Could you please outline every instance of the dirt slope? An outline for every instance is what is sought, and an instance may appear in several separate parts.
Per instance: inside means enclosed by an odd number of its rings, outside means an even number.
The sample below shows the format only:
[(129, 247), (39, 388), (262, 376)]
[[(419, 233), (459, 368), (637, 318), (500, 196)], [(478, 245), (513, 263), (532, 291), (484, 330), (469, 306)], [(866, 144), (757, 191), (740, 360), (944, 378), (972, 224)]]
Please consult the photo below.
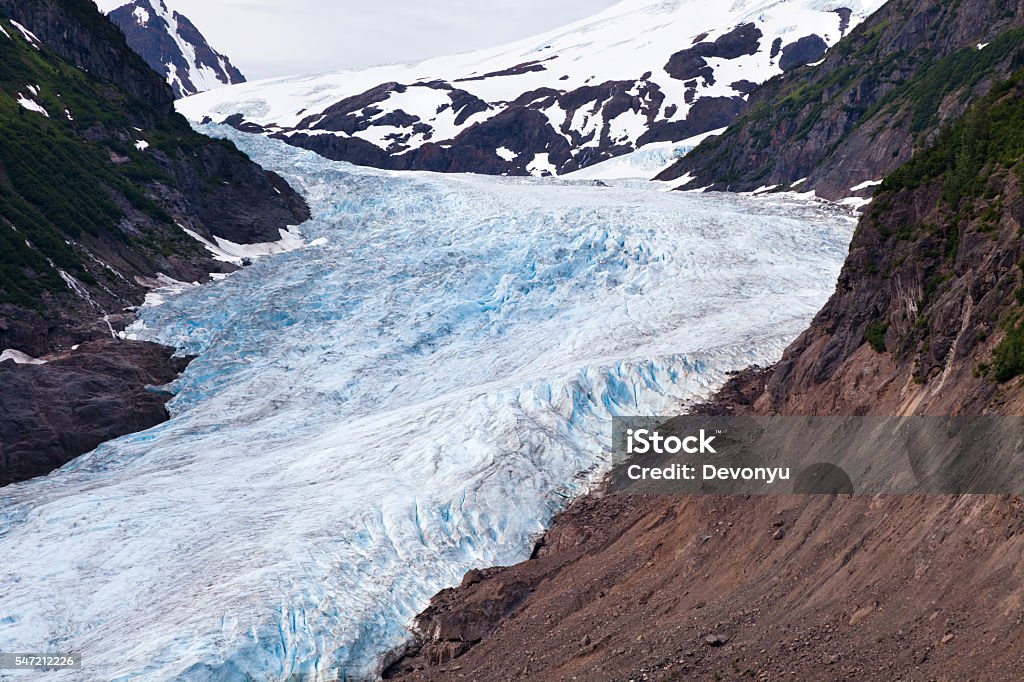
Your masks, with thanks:
[[(885, 499), (812, 496), (806, 497), (643, 499), (617, 497), (583, 499), (560, 519), (535, 560), (510, 568), (487, 571), (482, 580), (439, 595), (419, 623), (426, 633), (442, 637), (399, 665), (408, 680), (556, 680), (801, 679), (1015, 680), (1024, 668), (1024, 580), (1024, 507), (1020, 499), (992, 498), (910, 497)], [(483, 635), (482, 641), (454, 660), (449, 660), (463, 645), (458, 639)], [(504, 614), (494, 631), (485, 635), (488, 617)], [(493, 605), (518, 594), (504, 610)]]

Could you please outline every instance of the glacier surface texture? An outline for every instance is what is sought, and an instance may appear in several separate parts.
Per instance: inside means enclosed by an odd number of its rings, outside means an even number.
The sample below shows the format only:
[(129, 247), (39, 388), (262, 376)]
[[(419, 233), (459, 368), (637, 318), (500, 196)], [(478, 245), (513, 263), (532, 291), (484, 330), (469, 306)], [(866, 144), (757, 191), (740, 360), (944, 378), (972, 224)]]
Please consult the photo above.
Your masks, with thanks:
[(555, 513), (594, 482), (607, 466), (611, 416), (674, 412), (720, 385), (729, 370), (775, 361), (832, 292), (853, 229), (852, 219), (798, 198), (669, 193), (630, 185), (377, 171), (329, 161), (273, 140), (210, 128), (208, 133), (230, 135), (259, 162), (283, 175), (309, 199), (315, 218), (301, 227), (305, 248), (264, 258), (225, 279), (150, 300), (132, 333), (198, 356), (177, 384), (169, 423), (108, 443), (50, 476), (0, 490), (0, 651), (72, 651), (81, 654), (84, 670), (47, 674), (53, 680), (282, 680), (299, 673), (311, 679), (359, 679), (376, 675), (383, 654), (406, 640), (412, 619), (438, 590), (458, 583), (467, 569), (523, 561)]

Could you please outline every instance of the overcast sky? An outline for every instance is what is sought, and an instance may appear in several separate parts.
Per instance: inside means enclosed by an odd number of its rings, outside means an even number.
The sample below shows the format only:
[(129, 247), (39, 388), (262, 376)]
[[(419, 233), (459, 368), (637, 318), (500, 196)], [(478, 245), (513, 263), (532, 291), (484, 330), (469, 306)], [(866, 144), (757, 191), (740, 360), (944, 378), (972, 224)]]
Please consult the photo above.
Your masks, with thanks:
[[(617, 0), (165, 0), (168, 7), (190, 18), (216, 49), (228, 55), (250, 80), (276, 76), (412, 60), (492, 46), (539, 33), (588, 16), (614, 4)], [(126, 0), (96, 0), (104, 11), (126, 4)]]

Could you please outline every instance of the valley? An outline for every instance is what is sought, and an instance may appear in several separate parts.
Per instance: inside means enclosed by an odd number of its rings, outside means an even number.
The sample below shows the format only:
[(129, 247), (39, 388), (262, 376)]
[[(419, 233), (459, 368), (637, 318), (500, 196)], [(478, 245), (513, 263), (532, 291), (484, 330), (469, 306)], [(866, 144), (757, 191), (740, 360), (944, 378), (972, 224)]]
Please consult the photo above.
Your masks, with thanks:
[[(515, 43), (436, 59), (250, 82), (170, 0), (94, 3), (90, 0), (0, 0), (0, 556), (0, 651), (73, 652), (83, 667), (47, 673), (47, 679), (82, 681), (589, 680), (772, 679), (1016, 680), (1024, 666), (1024, 511), (1017, 478), (998, 474), (1020, 449), (1014, 417), (1024, 410), (1024, 13), (1022, 0), (736, 0), (623, 0), (587, 19)], [(773, 485), (801, 493), (835, 443), (860, 443), (842, 422), (813, 449), (791, 442), (734, 461), (723, 454), (737, 431), (701, 431), (708, 417), (835, 417), (929, 417), (931, 431), (874, 426), (856, 461), (875, 476), (933, 485), (934, 495), (875, 494), (845, 462), (828, 494), (761, 494)], [(670, 443), (702, 460), (637, 468), (643, 485), (691, 476), (713, 479), (702, 495), (626, 494), (615, 486), (621, 416), (653, 428), (683, 413), (700, 421)], [(785, 450), (816, 457), (808, 468), (777, 467)], [(758, 494), (720, 494), (737, 480)], [(1004, 418), (959, 428), (979, 414)]]
[[(608, 466), (604, 429), (611, 414), (671, 413), (710, 394), (734, 369), (773, 362), (830, 294), (854, 224), (846, 212), (797, 197), (702, 196), (593, 183), (378, 171), (336, 162), (260, 137), (209, 127), (208, 135), (228, 135), (253, 158), (283, 176), (307, 199), (314, 217), (299, 228), (307, 247), (262, 259), (222, 280), (154, 298), (127, 334), (196, 356), (175, 385), (167, 424), (109, 442), (50, 476), (0, 490), (0, 550), (9, 559), (0, 573), (9, 620), (0, 624), (0, 649), (19, 649), (37, 641), (80, 652), (100, 677), (209, 678), (237, 675), (278, 680), (297, 673), (373, 676), (388, 652), (408, 639), (407, 624), (439, 589), (456, 584), (472, 568), (524, 560), (555, 513), (597, 481)], [(34, 597), (44, 586), (57, 596), (43, 607)], [(39, 555), (39, 542), (55, 555)]]

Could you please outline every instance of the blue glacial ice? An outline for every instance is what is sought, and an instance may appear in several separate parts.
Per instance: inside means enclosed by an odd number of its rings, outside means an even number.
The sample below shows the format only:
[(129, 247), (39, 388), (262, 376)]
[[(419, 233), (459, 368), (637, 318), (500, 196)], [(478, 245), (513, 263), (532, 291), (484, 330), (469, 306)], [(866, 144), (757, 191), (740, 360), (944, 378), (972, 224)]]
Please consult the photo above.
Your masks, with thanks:
[(374, 677), (384, 653), (406, 640), (412, 619), (439, 589), (456, 584), (469, 568), (523, 561), (554, 514), (599, 478), (607, 465), (611, 415), (673, 413), (719, 386), (729, 370), (774, 361), (831, 294), (852, 232), (852, 220), (817, 203), (791, 198), (687, 194), (596, 183), (384, 172), (335, 163), (271, 140), (209, 129), (230, 136), (261, 164), (280, 172), (309, 199), (315, 218), (300, 228), (308, 247), (263, 259), (224, 279), (173, 295), (142, 309), (133, 333), (199, 356), (177, 383), (169, 423), (108, 443), (50, 476), (0, 490), (0, 651), (75, 651), (83, 658), (84, 670), (50, 674), (48, 680), (279, 680), (301, 672), (313, 679)]

